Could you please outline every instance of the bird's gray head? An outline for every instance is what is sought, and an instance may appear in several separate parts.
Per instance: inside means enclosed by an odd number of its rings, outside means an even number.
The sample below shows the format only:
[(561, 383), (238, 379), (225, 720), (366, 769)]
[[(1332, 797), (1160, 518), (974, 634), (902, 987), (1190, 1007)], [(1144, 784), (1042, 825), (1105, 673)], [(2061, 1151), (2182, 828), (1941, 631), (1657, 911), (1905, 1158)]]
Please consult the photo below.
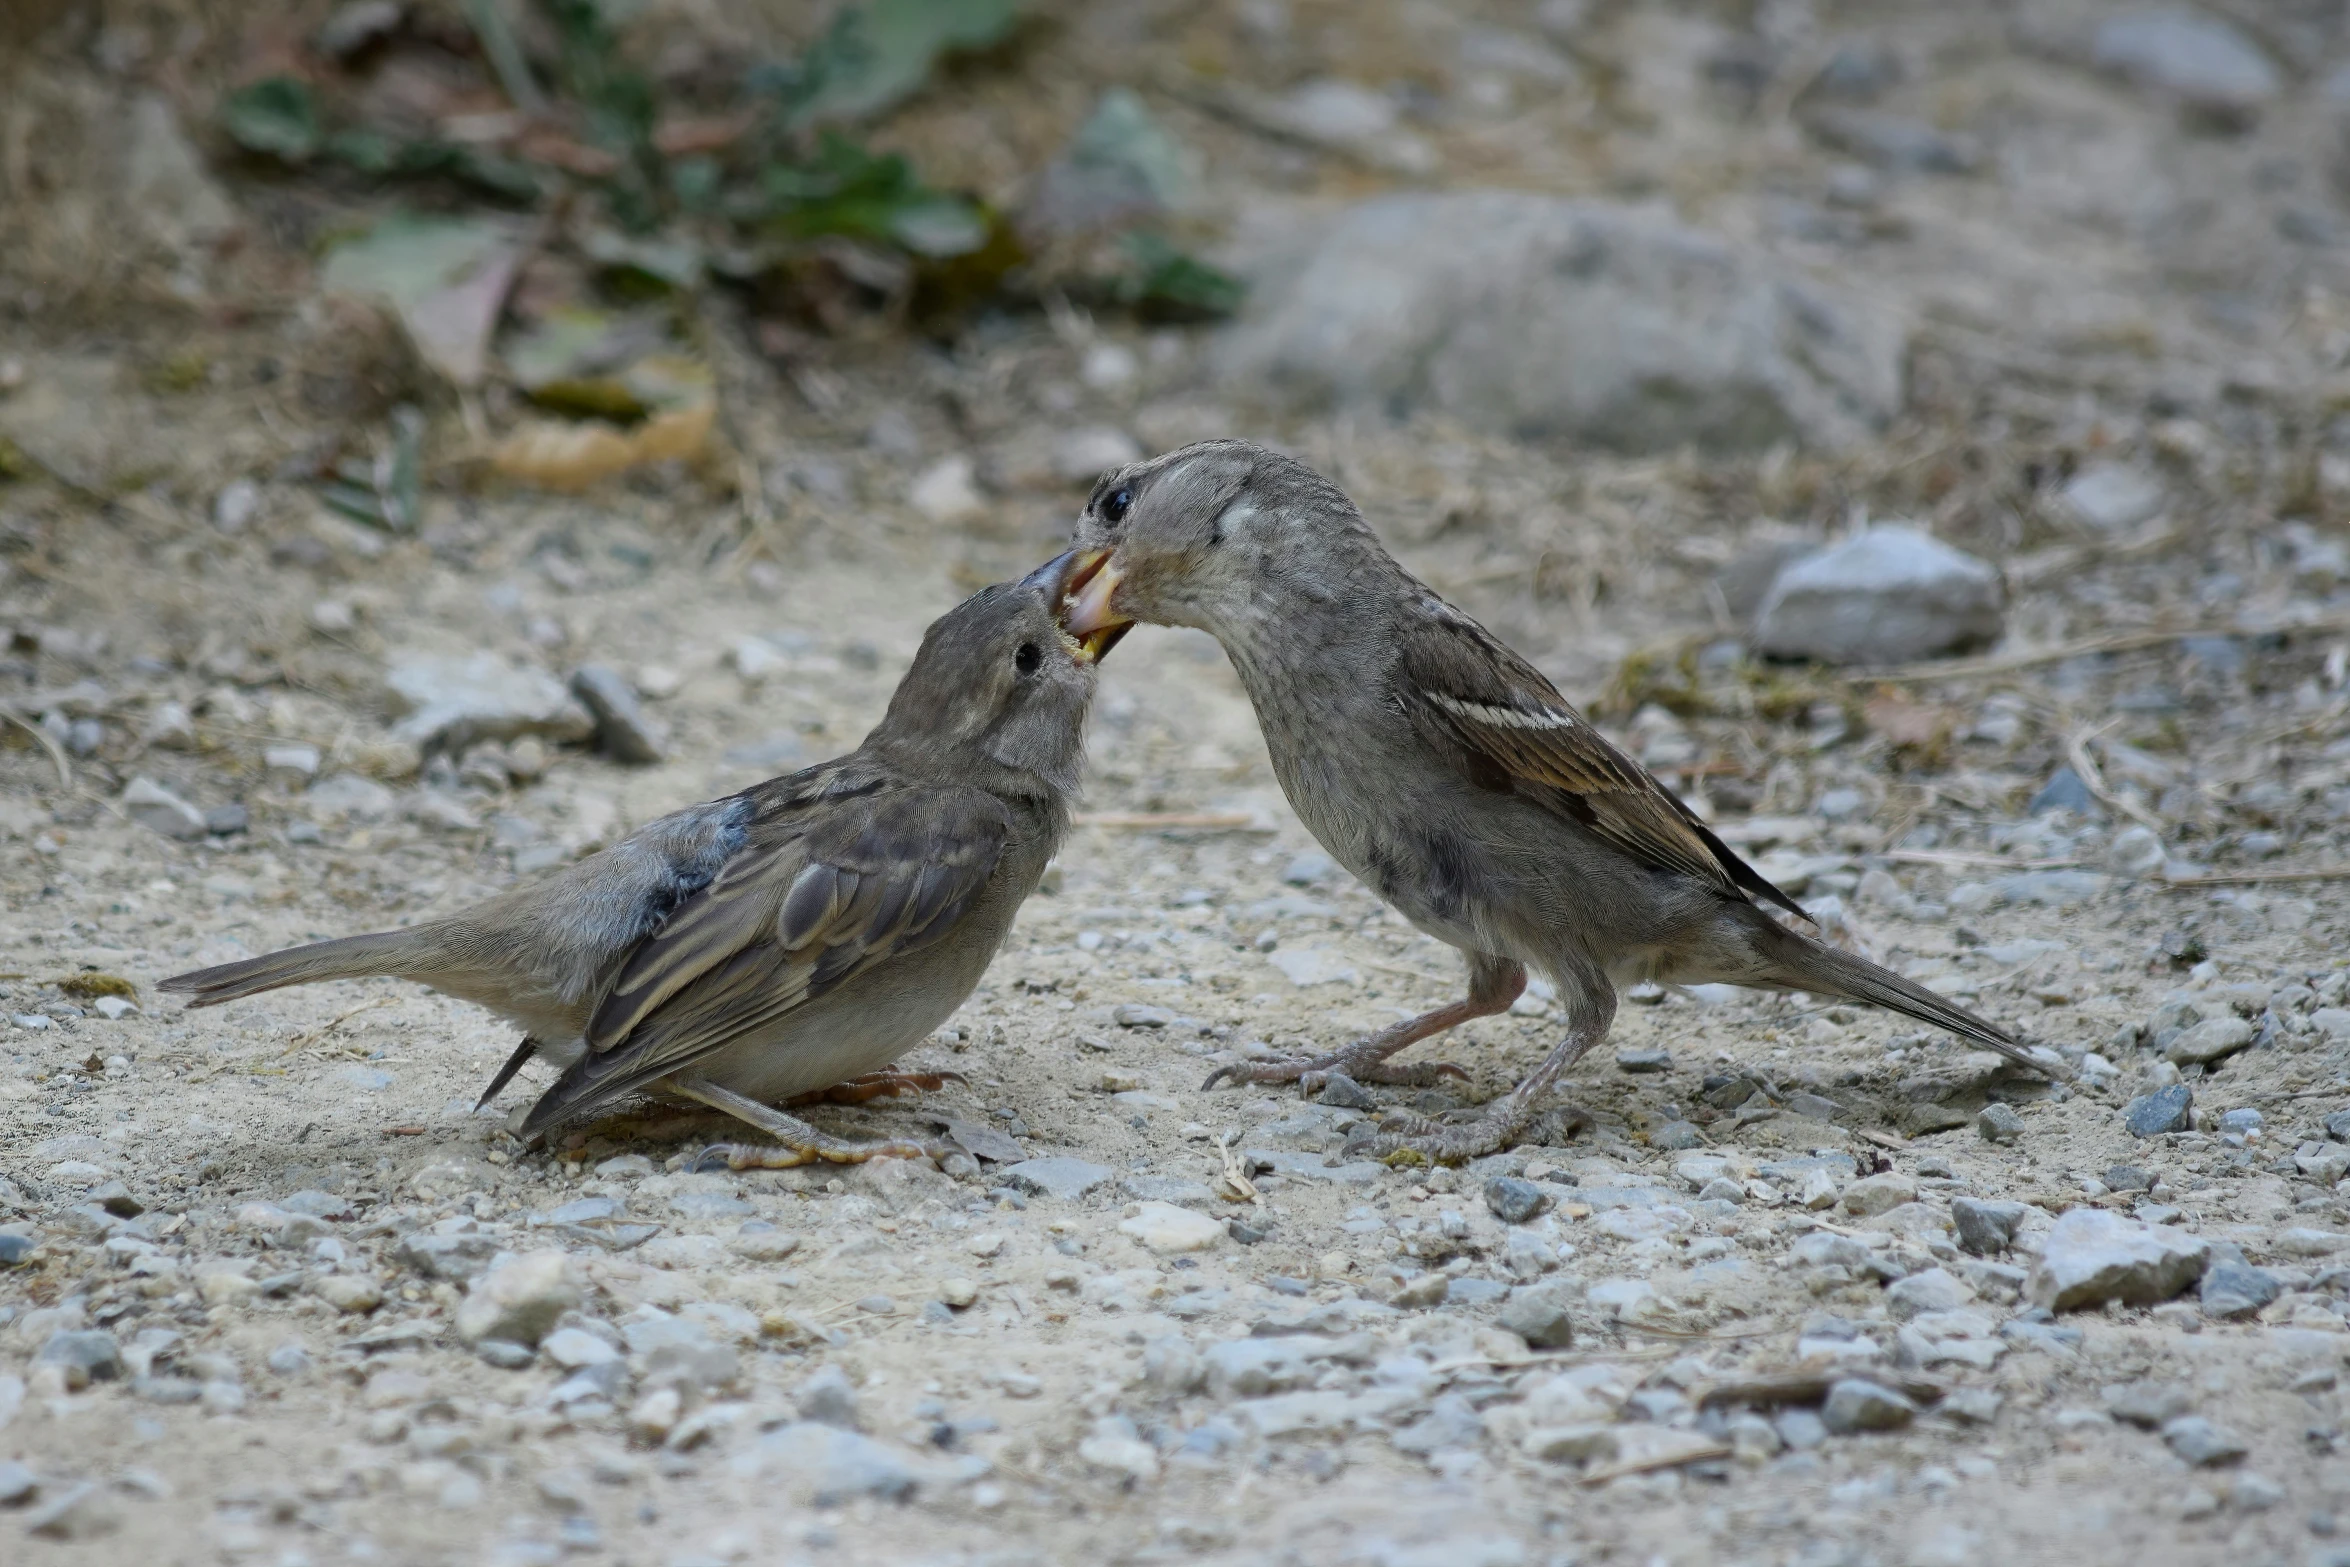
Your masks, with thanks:
[(1064, 631), (1056, 618), (1076, 555), (1071, 551), (1019, 580), (982, 589), (931, 624), (872, 739), (897, 754), (902, 764), (922, 773), (1014, 792), (1028, 792), (1030, 778), (1065, 796), (1076, 793), (1082, 761), (1082, 729), (1095, 685), (1094, 664), (1118, 638), (1121, 628), (1098, 629), (1082, 639)]
[(1233, 646), (1270, 617), (1296, 613), (1312, 603), (1336, 601), (1363, 577), (1349, 568), (1366, 550), (1373, 558), (1384, 554), (1354, 505), (1337, 486), (1296, 460), (1247, 441), (1221, 440), (1197, 444), (1117, 470), (1099, 481), (1078, 522), (1071, 594), (1063, 622), (1079, 636), (1136, 620), (1201, 628)]

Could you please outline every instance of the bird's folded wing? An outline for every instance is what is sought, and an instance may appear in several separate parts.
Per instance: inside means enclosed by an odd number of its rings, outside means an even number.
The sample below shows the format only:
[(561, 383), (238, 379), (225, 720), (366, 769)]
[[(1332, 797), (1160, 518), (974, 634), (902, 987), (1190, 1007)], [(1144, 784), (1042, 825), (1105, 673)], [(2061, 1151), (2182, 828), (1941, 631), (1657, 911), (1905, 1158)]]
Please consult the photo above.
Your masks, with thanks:
[(1808, 919), (1799, 905), (1743, 861), (1647, 770), (1615, 748), (1542, 674), (1447, 604), (1419, 621), (1400, 648), (1398, 695), (1423, 739), (1454, 754), (1468, 774), (1536, 793), (1611, 844), (1646, 863), (1694, 877), (1731, 896), (1765, 899)]
[(874, 965), (907, 955), (947, 935), (986, 885), (1013, 830), (1007, 809), (991, 795), (970, 789), (897, 789), (863, 799), (837, 801), (754, 825), (743, 848), (630, 956), (589, 1022), (586, 1053), (572, 1071), (582, 1093), (663, 1076), (781, 1018)]

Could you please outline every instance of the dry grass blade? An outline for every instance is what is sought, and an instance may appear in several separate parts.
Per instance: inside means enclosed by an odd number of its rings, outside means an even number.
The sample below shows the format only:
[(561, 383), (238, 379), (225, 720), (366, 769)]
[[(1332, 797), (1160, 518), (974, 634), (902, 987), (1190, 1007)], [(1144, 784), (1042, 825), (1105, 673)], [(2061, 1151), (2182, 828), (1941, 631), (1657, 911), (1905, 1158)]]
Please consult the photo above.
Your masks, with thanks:
[(1703, 1462), (1709, 1462), (1731, 1457), (1731, 1448), (1725, 1443), (1715, 1443), (1708, 1447), (1658, 1454), (1597, 1467), (1586, 1472), (1580, 1478), (1580, 1483), (1587, 1487), (1596, 1486), (1620, 1477)]
[(2163, 820), (2134, 801), (2119, 794), (2107, 785), (2100, 769), (2088, 751), (2088, 743), (2119, 720), (2111, 720), (2092, 729), (2077, 730), (2069, 736), (2066, 745), (2068, 759), (2075, 774), (2092, 796), (2106, 806), (2159, 833), (2165, 830)]
[(2160, 878), (2159, 884), (2170, 889), (2305, 883), (2350, 879), (2350, 864), (2301, 869), (2205, 873), (2185, 876)]
[(48, 754), (56, 770), (61, 790), (70, 791), (74, 788), (73, 774), (66, 754), (55, 738), (37, 724), (10, 708), (0, 707), (0, 717), (22, 728), (36, 740)]
[(1217, 1187), (1218, 1194), (1227, 1200), (1261, 1205), (1262, 1199), (1232, 1148), (1238, 1136), (1237, 1130), (1228, 1130), (1219, 1141), (1218, 1150), (1223, 1164)]
[(1995, 867), (2021, 871), (2078, 867), (2086, 862), (2074, 856), (2020, 860), (1997, 854), (1930, 850), (1895, 850), (1883, 852), (1879, 857), (1893, 863), (1927, 865)]
[(351, 1019), (368, 1012), (395, 1005), (400, 998), (391, 996), (379, 997), (341, 1013), (322, 1026), (295, 1036), (280, 1054), (289, 1055), (321, 1041)]

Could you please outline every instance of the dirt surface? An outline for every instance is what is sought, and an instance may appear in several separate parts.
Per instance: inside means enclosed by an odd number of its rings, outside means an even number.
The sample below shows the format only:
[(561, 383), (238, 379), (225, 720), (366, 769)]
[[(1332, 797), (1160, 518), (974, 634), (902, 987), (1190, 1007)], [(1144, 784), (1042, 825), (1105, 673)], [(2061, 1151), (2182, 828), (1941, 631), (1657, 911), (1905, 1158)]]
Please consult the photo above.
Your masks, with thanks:
[[(2342, 1377), (2350, 1376), (2350, 1030), (2343, 881), (2288, 877), (2350, 862), (2350, 430), (2344, 429), (2340, 25), (2321, 7), (2236, 7), (2278, 78), (2254, 109), (2189, 104), (2090, 68), (2097, 7), (1565, 6), (1496, 14), (1309, 4), (1075, 8), (919, 97), (885, 129), (944, 180), (1008, 199), (1113, 81), (1134, 81), (1205, 161), (1208, 227), (1227, 234), (1415, 180), (1203, 109), (1199, 80), (1390, 82), (1435, 162), (1415, 182), (1650, 201), (1907, 312), (1907, 413), (1855, 450), (1632, 456), (1509, 441), (1446, 421), (1271, 412), (1215, 375), (1212, 336), (1049, 305), (988, 312), (938, 341), (882, 323), (764, 355), (742, 302), (718, 293), (696, 315), (728, 435), (719, 455), (554, 498), (485, 477), (481, 444), (510, 406), (426, 391), (390, 327), (316, 296), (308, 245), (366, 203), (256, 176), (195, 137), (227, 209), (127, 205), (112, 145), (134, 100), (200, 108), (234, 72), (235, 8), (111, 7), (11, 56), (0, 229), (0, 985), (0, 1532), (10, 1562), (172, 1563), (1296, 1562), (1405, 1566), (2350, 1562)], [(473, 1108), (514, 1040), (477, 1011), (389, 981), (298, 989), (189, 1015), (153, 985), (182, 969), (454, 910), (677, 808), (848, 749), (875, 719), (930, 617), (1056, 550), (1083, 490), (1037, 454), (1075, 427), (1112, 427), (1146, 450), (1217, 432), (1271, 439), (1340, 479), (1406, 562), (1522, 649), (1846, 941), (2051, 1049), (2072, 1079), (2050, 1087), (1885, 1014), (1731, 991), (1635, 996), (1528, 1145), (1456, 1171), (1348, 1163), (1349, 1095), (1199, 1088), (1220, 1062), (1333, 1045), (1456, 996), (1460, 964), (1322, 858), (1280, 799), (1238, 682), (1205, 637), (1145, 628), (1104, 665), (1081, 825), (972, 1001), (905, 1064), (964, 1077), (920, 1098), (812, 1114), (839, 1130), (961, 1136), (976, 1161), (694, 1174), (720, 1118), (655, 1104), (527, 1150), (504, 1129), (543, 1071)], [(1736, 642), (1777, 560), (1871, 518), (1908, 517), (2003, 568), (2006, 630), (1983, 654), (1874, 675), (1745, 661)], [(400, 739), (386, 675), (412, 655), (481, 652), (517, 669), (615, 668), (667, 734), (655, 766), (535, 738), (428, 758)], [(1845, 43), (1891, 51), (1875, 104), (1958, 138), (1955, 170), (1871, 166), (1810, 112)], [(426, 407), (428, 475), (413, 531), (370, 529), (320, 504), (317, 450), (387, 452), (403, 396)], [(1541, 995), (1418, 1051), (1468, 1072), (1447, 1090), (1370, 1090), (1369, 1107), (1465, 1108), (1504, 1090), (1554, 1039)], [(2193, 1260), (2050, 1303), (2055, 1221), (2088, 1210)], [(2065, 487), (2099, 462), (2153, 476), (2164, 500), (2116, 529), (2068, 512)], [(1567, 74), (1494, 68), (1477, 27), (1545, 39)], [(808, 37), (806, 18), (694, 19), (710, 41)], [(981, 505), (944, 520), (922, 484), (959, 457)], [(2174, 1084), (2191, 1104), (2153, 1136), (2124, 1119)], [(481, 1314), (536, 1269), (537, 1320)], [(137, 779), (194, 809), (170, 837)]]

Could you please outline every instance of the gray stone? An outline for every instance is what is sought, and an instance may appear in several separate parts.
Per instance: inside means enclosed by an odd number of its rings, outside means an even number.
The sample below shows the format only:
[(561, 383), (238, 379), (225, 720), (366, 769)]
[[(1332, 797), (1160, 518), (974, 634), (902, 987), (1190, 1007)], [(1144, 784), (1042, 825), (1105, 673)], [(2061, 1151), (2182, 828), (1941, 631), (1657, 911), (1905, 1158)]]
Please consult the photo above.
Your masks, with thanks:
[(1282, 873), (1282, 880), (1290, 885), (1301, 886), (1312, 885), (1336, 873), (1338, 867), (1332, 856), (1317, 850), (1308, 850), (1290, 859)]
[(1519, 438), (1566, 439), (1639, 452), (1699, 447), (1756, 452), (1788, 439), (1826, 447), (1853, 444), (1901, 409), (1906, 331), (1895, 318), (1852, 292), (1822, 286), (1754, 250), (1648, 210), (1503, 191), (1387, 194), (1271, 235), (1240, 263), (1253, 285), (1247, 310), (1218, 345), (1217, 366), (1228, 383), (1298, 408), (1364, 408), (1389, 418), (1429, 410)]
[(1783, 568), (1756, 613), (1751, 643), (1765, 657), (1805, 659), (1834, 664), (1898, 664), (1985, 645), (1997, 640), (2003, 625), (2003, 590), (1997, 569), (1911, 526), (1880, 525)]
[(1799, 1452), (1815, 1449), (1826, 1442), (1829, 1431), (1820, 1414), (1810, 1409), (1797, 1407), (1781, 1411), (1774, 1422), (1777, 1433), (1786, 1447)]
[(769, 1477), (782, 1481), (789, 1499), (806, 1506), (835, 1507), (865, 1496), (891, 1501), (909, 1501), (921, 1483), (922, 1473), (896, 1450), (859, 1433), (811, 1421), (797, 1421), (768, 1432), (730, 1461), (735, 1474), (746, 1479)]
[(1484, 1197), (1489, 1209), (1506, 1224), (1522, 1224), (1535, 1217), (1551, 1203), (1551, 1196), (1539, 1184), (1514, 1177), (1500, 1176), (1488, 1181), (1484, 1189)]
[(1175, 1021), (1175, 1014), (1167, 1008), (1136, 1004), (1122, 1004), (1113, 1009), (1112, 1018), (1118, 1026), (1130, 1029), (1163, 1029)]
[(2103, 807), (2079, 776), (2068, 764), (2056, 768), (2027, 804), (2027, 814), (2038, 816), (2062, 810), (2084, 818), (2100, 815)]
[(2059, 498), (2065, 510), (2085, 525), (2103, 532), (2118, 532), (2151, 520), (2163, 511), (2168, 497), (2158, 477), (2132, 463), (2096, 462), (2086, 465), (2061, 489)]
[(1973, 1292), (1967, 1285), (1944, 1269), (1936, 1267), (1905, 1276), (1889, 1286), (1886, 1292), (1887, 1307), (1896, 1321), (1907, 1321), (1924, 1313), (1957, 1310), (1973, 1300)]
[(2132, 826), (2117, 834), (2108, 846), (2105, 855), (2105, 867), (2111, 874), (2127, 878), (2138, 879), (2153, 875), (2169, 860), (2169, 852), (2157, 833), (2145, 826)]
[(289, 1377), (300, 1375), (310, 1368), (311, 1360), (305, 1347), (298, 1342), (289, 1341), (273, 1348), (265, 1360), (266, 1367), (275, 1375)]
[(2161, 1428), (2164, 1441), (2179, 1458), (2194, 1467), (2217, 1467), (2235, 1462), (2247, 1455), (2248, 1447), (2242, 1438), (2205, 1418), (2191, 1415), (2168, 1420)]
[(1211, 1394), (1219, 1399), (1259, 1397), (1306, 1386), (1318, 1375), (1318, 1369), (1309, 1357), (1310, 1344), (1297, 1337), (1252, 1337), (1213, 1344), (1202, 1355), (1205, 1380)]
[(401, 1237), (394, 1254), (400, 1263), (423, 1277), (456, 1282), (470, 1281), (488, 1267), (498, 1248), (495, 1239), (480, 1233), (451, 1234), (417, 1231)]
[(1218, 1199), (1204, 1183), (1179, 1177), (1151, 1174), (1128, 1176), (1119, 1182), (1122, 1195), (1139, 1202), (1157, 1202), (1191, 1208), (1212, 1208)]
[(846, 1430), (855, 1430), (859, 1427), (857, 1394), (844, 1369), (835, 1365), (824, 1367), (803, 1381), (793, 1392), (794, 1407), (802, 1419)]
[(120, 794), (119, 803), (134, 823), (164, 836), (185, 841), (193, 841), (207, 836), (209, 830), (204, 812), (177, 794), (150, 778), (142, 775), (133, 779)]
[(1470, 1399), (1461, 1393), (1448, 1393), (1437, 1397), (1426, 1414), (1394, 1434), (1392, 1441), (1397, 1451), (1424, 1457), (1448, 1450), (1475, 1449), (1480, 1445), (1484, 1432), (1484, 1421)]
[(1875, 1216), (1917, 1199), (1919, 1188), (1914, 1178), (1897, 1172), (1887, 1172), (1855, 1182), (1846, 1188), (1841, 1197), (1841, 1205), (1846, 1211), (1859, 1216)]
[(2182, 1032), (2170, 1042), (2165, 1052), (2168, 1059), (2178, 1065), (2208, 1064), (2248, 1048), (2255, 1038), (2255, 1030), (2248, 1021), (2232, 1015), (2209, 1018)]
[(1663, 1151), (1685, 1151), (1707, 1146), (1706, 1139), (1697, 1127), (1687, 1121), (1675, 1119), (1664, 1123), (1651, 1132), (1649, 1139), (1650, 1147)]
[(484, 740), (511, 741), (532, 734), (555, 743), (585, 742), (597, 732), (594, 719), (554, 676), (542, 669), (512, 665), (493, 653), (482, 652), (465, 655), (411, 653), (395, 658), (386, 677), (398, 716), (392, 734), (428, 752), (458, 753)]
[(343, 773), (329, 776), (310, 786), (303, 795), (305, 811), (314, 819), (322, 821), (378, 821), (390, 815), (397, 803), (397, 796), (383, 784), (356, 774)]
[(530, 1346), (500, 1339), (486, 1339), (474, 1346), (476, 1356), (491, 1367), (506, 1370), (520, 1370), (529, 1367), (536, 1360), (536, 1353)]
[(1844, 1378), (1831, 1384), (1819, 1417), (1829, 1432), (1840, 1435), (1905, 1428), (1915, 1418), (1918, 1406), (1904, 1394), (1862, 1378)]
[(2198, 109), (2234, 114), (2247, 113), (2278, 97), (2284, 84), (2275, 65), (2255, 43), (2231, 23), (2180, 5), (2135, 10), (2108, 18), (2097, 29), (2091, 47), (2091, 61), (2098, 69)]
[(1074, 1202), (1094, 1191), (1112, 1179), (1115, 1172), (1106, 1167), (1067, 1156), (1026, 1160), (1003, 1168), (1000, 1173), (1003, 1183), (1022, 1194)]
[(1378, 1102), (1370, 1091), (1346, 1074), (1336, 1071), (1329, 1073), (1323, 1089), (1316, 1097), (1316, 1103), (1333, 1107), (1367, 1111), (1376, 1109)]
[(1995, 1421), (2004, 1398), (1996, 1391), (1983, 1386), (1955, 1389), (1938, 1404), (1937, 1413), (1966, 1425), (1987, 1426)]
[(1572, 1286), (1565, 1280), (1519, 1286), (1513, 1291), (1496, 1318), (1497, 1325), (1515, 1333), (1537, 1348), (1567, 1348), (1573, 1343)]
[(454, 1326), (459, 1337), (470, 1345), (488, 1339), (501, 1339), (535, 1347), (564, 1313), (581, 1305), (581, 1291), (571, 1276), (568, 1259), (563, 1252), (549, 1250), (505, 1258), (472, 1280), (465, 1300), (458, 1306)]
[(2200, 1283), (2199, 1300), (2204, 1314), (2221, 1319), (2248, 1318), (2275, 1300), (2281, 1292), (2281, 1284), (2272, 1273), (2240, 1262), (2222, 1260), (2216, 1262), (2207, 1270)]
[(607, 666), (590, 663), (574, 671), (569, 682), (571, 693), (584, 705), (594, 722), (597, 749), (614, 760), (631, 765), (652, 765), (664, 760), (668, 740), (667, 725), (645, 712), (632, 685), (621, 674)]
[(2170, 1227), (2145, 1224), (2097, 1209), (2077, 1208), (2061, 1216), (2050, 1230), (2027, 1282), (2027, 1293), (2033, 1304), (2053, 1310), (2067, 1310), (2117, 1300), (2127, 1304), (2153, 1304), (2170, 1299), (2199, 1281), (2210, 1259), (2210, 1243)]
[(2105, 1409), (2116, 1420), (2150, 1430), (2186, 1414), (2191, 1406), (2185, 1389), (2174, 1384), (2141, 1381), (2107, 1389)]
[(2190, 1085), (2181, 1082), (2132, 1100), (2124, 1107), (2123, 1118), (2125, 1129), (2135, 1137), (2145, 1138), (2190, 1130), (2193, 1097)]
[(1829, 145), (1877, 167), (1898, 173), (1965, 174), (1977, 168), (1983, 159), (1980, 147), (1969, 137), (1946, 135), (1924, 119), (1865, 109), (1825, 107), (1806, 117), (1809, 128)]
[(2338, 1141), (2350, 1142), (2350, 1109), (2333, 1113), (2326, 1118), (2324, 1125), (2328, 1136)]
[(0, 1506), (19, 1506), (29, 1502), (39, 1490), (39, 1480), (33, 1470), (23, 1463), (12, 1460), (0, 1461)]
[(1995, 1144), (2009, 1144), (2020, 1138), (2026, 1128), (2019, 1112), (2004, 1103), (1993, 1103), (1985, 1107), (1975, 1118), (1975, 1127), (1982, 1139)]
[(114, 1334), (103, 1330), (86, 1329), (58, 1331), (47, 1338), (35, 1358), (37, 1364), (64, 1367), (70, 1387), (78, 1388), (92, 1381), (117, 1379), (124, 1373), (124, 1363), (120, 1346)]
[(1444, 1298), (1447, 1305), (1474, 1307), (1488, 1305), (1502, 1299), (1510, 1293), (1512, 1287), (1498, 1280), (1472, 1276), (1459, 1276), (1450, 1279)]
[(740, 1374), (740, 1359), (733, 1347), (713, 1341), (703, 1323), (691, 1318), (661, 1315), (629, 1321), (620, 1328), (637, 1372), (650, 1384), (676, 1384), (698, 1391), (732, 1384)]
[(221, 837), (239, 835), (249, 830), (250, 818), (247, 808), (240, 803), (230, 802), (210, 809), (204, 814), (207, 834)]
[(24, 1532), (39, 1537), (69, 1541), (90, 1539), (109, 1534), (121, 1526), (120, 1505), (106, 1487), (96, 1482), (87, 1482), (67, 1487), (52, 1499), (34, 1508), (23, 1520)]
[(1625, 1047), (1618, 1050), (1614, 1056), (1619, 1070), (1628, 1074), (1649, 1074), (1670, 1072), (1673, 1066), (1669, 1049)]
[(2265, 1118), (2260, 1110), (2252, 1107), (2238, 1107), (2219, 1115), (2216, 1128), (2223, 1134), (2230, 1133), (2244, 1134), (2260, 1130), (2265, 1124)]

